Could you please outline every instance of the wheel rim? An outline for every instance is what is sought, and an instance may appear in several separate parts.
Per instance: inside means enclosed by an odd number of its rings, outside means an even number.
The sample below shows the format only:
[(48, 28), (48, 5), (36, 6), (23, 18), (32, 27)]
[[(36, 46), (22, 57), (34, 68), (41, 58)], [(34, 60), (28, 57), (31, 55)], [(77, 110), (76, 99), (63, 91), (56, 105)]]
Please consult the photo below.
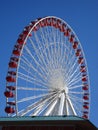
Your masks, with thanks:
[(7, 106), (4, 110), (11, 116), (46, 116), (53, 115), (51, 116), (60, 115), (74, 115), (79, 116), (85, 118), (89, 118), (89, 79), (86, 61), (84, 55), (83, 50), (79, 41), (76, 35), (70, 26), (65, 22), (59, 18), (50, 16), (51, 17), (40, 18), (35, 21), (31, 22), (28, 26), (26, 26), (21, 34), (20, 34), (16, 44), (14, 47), (10, 60), (9, 67), (6, 79), (7, 82), (5, 95), (7, 98)]

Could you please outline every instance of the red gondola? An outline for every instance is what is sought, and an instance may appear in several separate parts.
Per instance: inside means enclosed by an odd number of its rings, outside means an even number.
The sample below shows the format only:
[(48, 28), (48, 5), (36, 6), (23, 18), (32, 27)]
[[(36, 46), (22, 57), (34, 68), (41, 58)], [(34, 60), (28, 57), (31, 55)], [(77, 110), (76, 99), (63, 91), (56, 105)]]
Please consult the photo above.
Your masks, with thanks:
[(64, 33), (65, 36), (70, 36), (70, 33), (71, 31), (68, 27), (67, 29)]
[(83, 82), (87, 81), (87, 79), (88, 78), (84, 77), (82, 79)]
[(22, 44), (24, 44), (24, 40), (22, 38), (18, 38), (17, 43)]
[(34, 27), (32, 31), (37, 31), (37, 27)]
[(7, 76), (6, 79), (7, 82), (16, 82), (16, 79), (11, 76)]
[(47, 24), (45, 20), (45, 24), (43, 21), (40, 21), (39, 26), (42, 27), (43, 27)]
[(13, 50), (13, 54), (17, 56), (20, 56), (20, 50)]
[(52, 22), (51, 25), (56, 28), (57, 28), (57, 26), (56, 19), (54, 18), (52, 18)]
[(22, 45), (18, 44), (14, 46), (16, 50), (17, 49), (20, 50), (22, 49)]
[(83, 108), (88, 109), (89, 109), (89, 106), (87, 105), (83, 105)]
[(61, 24), (59, 27), (59, 29), (61, 32), (65, 32), (66, 31), (65, 28), (66, 25), (65, 24)]
[(66, 30), (66, 24), (63, 23), (61, 27), (62, 27), (61, 30), (61, 32), (65, 32)]
[(5, 91), (4, 94), (7, 98), (11, 98), (15, 96), (14, 95), (13, 92), (9, 91)]
[(5, 110), (6, 113), (14, 113), (15, 112), (14, 108), (10, 107), (6, 107)]
[(89, 100), (89, 99), (88, 95), (84, 95), (83, 98), (85, 100)]
[(48, 26), (48, 18), (46, 19), (44, 19), (41, 23), (42, 26), (40, 27)]
[(57, 24), (58, 28), (61, 26), (61, 22), (58, 18), (57, 20)]
[(88, 115), (85, 114), (81, 117), (87, 119), (88, 119)]
[(74, 41), (74, 37), (76, 36), (72, 35), (71, 35), (69, 39), (69, 40), (72, 44)]
[(15, 62), (10, 62), (9, 65), (10, 68), (17, 68), (17, 63)]
[(55, 28), (55, 21), (53, 17), (51, 20), (51, 26), (54, 26)]
[(48, 26), (51, 26), (52, 24), (52, 18), (48, 18)]
[(30, 32), (28, 30), (24, 30), (23, 33), (25, 35), (26, 35)]
[(47, 18), (46, 21), (44, 19), (44, 26), (53, 26), (53, 21), (54, 23), (53, 18)]
[(77, 49), (76, 54), (76, 56), (81, 56), (81, 49)]
[(8, 74), (12, 75), (16, 75), (16, 72), (12, 71), (8, 71)]
[(88, 90), (88, 85), (86, 84), (84, 84), (82, 88), (84, 90)]
[(36, 31), (40, 28), (38, 26), (35, 26), (32, 31)]
[(76, 40), (73, 44), (73, 49), (77, 49), (78, 45), (78, 42)]
[(23, 43), (21, 42), (23, 41), (24, 42), (25, 39), (27, 34), (28, 34), (28, 31), (24, 30), (26, 31), (24, 31), (20, 34), (18, 39), (21, 39), (21, 41), (17, 40), (20, 42), (22, 43), (20, 43), (19, 44), (21, 47)]
[(16, 57), (11, 57), (11, 60), (17, 62), (18, 62), (18, 58)]
[(43, 22), (43, 26), (41, 27), (46, 26), (51, 26), (51, 18), (47, 18), (46, 21), (44, 18)]
[(37, 21), (31, 21), (31, 25), (33, 26), (36, 22)]
[(31, 31), (29, 30), (33, 27), (29, 26), (27, 26), (26, 25), (25, 30)]
[(81, 66), (80, 69), (81, 72), (86, 72), (86, 70), (85, 66)]
[(83, 82), (87, 81), (87, 79), (86, 75), (82, 75), (82, 80)]
[(83, 64), (84, 62), (84, 61), (83, 57), (79, 57), (78, 62), (79, 64)]

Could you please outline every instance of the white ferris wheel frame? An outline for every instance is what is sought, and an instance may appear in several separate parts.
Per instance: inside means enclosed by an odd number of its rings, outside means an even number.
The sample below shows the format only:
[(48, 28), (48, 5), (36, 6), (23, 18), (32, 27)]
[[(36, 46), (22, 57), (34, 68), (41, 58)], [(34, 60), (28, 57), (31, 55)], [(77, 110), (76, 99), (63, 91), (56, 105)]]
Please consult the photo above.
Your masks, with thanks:
[[(65, 89), (65, 92), (62, 92), (64, 91), (62, 88), (62, 91), (59, 95), (58, 98), (54, 91), (53, 93), (54, 95), (53, 95), (51, 95), (51, 90), (49, 94), (53, 97), (53, 101), (51, 98), (52, 97), (48, 97), (48, 93), (39, 95), (39, 98), (45, 96), (46, 94), (47, 99), (43, 101), (44, 100), (38, 100), (40, 101), (34, 103), (30, 105), (29, 105), (27, 109), (22, 109), (22, 110), (18, 112), (18, 103), (22, 103), (21, 102), (30, 100), (34, 98), (34, 96), (28, 97), (29, 98), (24, 98), (20, 100), (18, 100), (18, 94), (17, 92), (19, 89), (24, 90), (34, 91), (34, 89), (38, 90), (36, 89), (38, 88), (33, 88), (19, 87), (18, 84), (18, 80), (17, 80), (20, 74), (20, 77), (25, 77), (25, 75), (18, 71), (20, 66), (21, 66), (21, 56), (24, 50), (25, 45), (26, 46), (25, 42), (26, 43), (29, 38), (29, 37), (32, 32), (32, 31), (40, 22), (45, 20), (46, 19), (53, 19), (51, 18), (61, 21), (61, 23), (65, 24), (71, 31), (71, 32), (75, 37), (75, 38), (79, 44), (79, 47), (82, 51), (82, 55), (85, 62), (86, 71), (87, 77), (87, 83), (89, 87), (90, 85), (89, 76), (88, 71), (87, 64), (83, 50), (83, 49), (79, 40), (77, 36), (71, 27), (63, 20), (57, 17), (53, 16), (49, 16), (47, 17), (35, 20), (35, 23), (29, 31), (24, 40), (24, 42), (21, 49), (20, 54), (18, 58), (18, 65), (16, 69), (16, 73), (15, 80), (16, 78), (15, 87), (16, 87), (15, 90), (14, 94), (15, 94), (14, 100), (15, 104), (15, 108), (14, 106), (15, 112), (16, 114), (13, 114), (14, 112), (10, 113), (9, 111), (8, 115), (13, 116), (23, 116), (30, 111), (31, 111), (32, 107), (35, 108), (35, 112), (32, 112), (34, 113), (29, 115), (31, 116), (35, 116), (40, 115), (40, 113), (45, 113), (41, 115), (48, 116), (51, 114), (57, 103), (59, 104), (58, 109), (58, 114), (56, 115), (64, 115), (63, 110), (65, 108), (64, 105), (66, 102), (66, 110), (65, 114), (68, 115), (72, 114), (70, 115), (80, 116), (84, 118), (89, 118), (89, 114), (90, 108), (88, 109), (90, 101), (90, 97), (88, 100), (87, 108), (82, 108), (81, 111), (82, 114), (78, 115), (71, 100), (71, 99), (68, 94), (69, 92), (69, 89), (72, 89), (70, 88), (71, 87)], [(86, 92), (85, 90), (81, 91), (84, 93), (78, 92), (70, 92), (71, 93), (75, 94), (75, 93), (79, 94), (83, 94), (85, 96), (84, 94), (87, 92), (89, 95), (90, 91), (90, 86), (89, 88)], [(10, 100), (10, 98), (6, 96), (7, 98), (7, 102), (14, 102), (13, 101), (13, 99)], [(44, 110), (43, 109), (43, 104), (46, 104), (47, 101), (50, 103), (45, 106), (44, 105)], [(82, 103), (85, 102), (85, 99), (80, 99), (83, 101), (79, 103), (83, 105)], [(82, 86), (76, 86), (72, 88), (76, 88), (81, 87), (82, 90)], [(27, 47), (26, 49), (28, 52), (28, 54), (30, 54), (29, 50)], [(12, 70), (14, 69), (10, 67), (9, 66), (8, 71), (12, 69)], [(47, 44), (46, 49), (48, 50), (49, 47)], [(39, 102), (38, 108), (36, 108), (36, 106)], [(77, 96), (76, 101), (78, 101), (79, 100)], [(74, 77), (73, 76), (75, 72), (70, 76)], [(80, 64), (77, 66), (79, 67), (82, 65)], [(46, 108), (48, 109), (44, 112), (43, 111), (46, 109)], [(58, 44), (60, 43), (56, 43), (58, 48)], [(27, 61), (28, 63), (28, 61), (26, 58), (25, 62)], [(30, 80), (28, 75), (28, 81)], [(74, 80), (70, 82), (75, 82), (75, 80)], [(7, 81), (7, 84), (9, 84), (9, 81)], [(13, 105), (10, 103), (10, 107), (11, 106)], [(52, 46), (52, 42), (51, 44), (50, 46)], [(54, 97), (55, 94), (56, 95), (55, 98)], [(42, 27), (41, 27), (39, 28), (44, 28)], [(56, 74), (61, 74), (59, 73), (58, 73)], [(45, 78), (45, 77), (46, 76), (42, 77)], [(8, 88), (5, 89), (8, 90)], [(73, 98), (75, 98), (74, 95)], [(9, 105), (7, 103), (5, 104)], [(84, 106), (86, 106), (85, 103)], [(43, 70), (44, 72), (44, 67)], [(77, 75), (76, 78), (77, 80)], [(39, 82), (40, 84), (40, 79)], [(57, 82), (56, 85), (58, 84)], [(83, 113), (84, 110), (84, 115)], [(54, 75), (56, 75), (55, 73)], [(70, 84), (68, 85), (70, 86)], [(13, 54), (12, 55), (13, 57)], [(32, 57), (32, 54), (31, 55)], [(78, 60), (78, 57), (77, 58)], [(9, 77), (9, 74), (8, 75)], [(54, 80), (53, 81), (54, 83)], [(52, 86), (52, 83), (51, 84)], [(43, 89), (44, 91), (44, 88)]]

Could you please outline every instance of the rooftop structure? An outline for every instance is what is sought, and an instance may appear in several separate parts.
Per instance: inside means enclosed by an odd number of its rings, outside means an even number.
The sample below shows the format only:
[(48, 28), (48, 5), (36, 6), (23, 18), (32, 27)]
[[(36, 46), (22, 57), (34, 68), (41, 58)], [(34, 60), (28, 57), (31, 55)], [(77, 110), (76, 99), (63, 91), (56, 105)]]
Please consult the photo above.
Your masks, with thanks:
[(14, 129), (17, 130), (15, 129), (19, 130), (22, 129), (27, 130), (31, 129), (38, 130), (46, 129), (49, 130), (47, 129), (56, 130), (64, 130), (64, 129), (68, 130), (72, 129), (70, 130), (84, 130), (82, 129), (91, 130), (97, 130), (97, 129), (89, 120), (74, 116), (54, 116), (50, 117), (52, 116), (44, 117), (44, 116), (42, 117), (6, 117), (0, 118), (0, 130), (10, 130)]

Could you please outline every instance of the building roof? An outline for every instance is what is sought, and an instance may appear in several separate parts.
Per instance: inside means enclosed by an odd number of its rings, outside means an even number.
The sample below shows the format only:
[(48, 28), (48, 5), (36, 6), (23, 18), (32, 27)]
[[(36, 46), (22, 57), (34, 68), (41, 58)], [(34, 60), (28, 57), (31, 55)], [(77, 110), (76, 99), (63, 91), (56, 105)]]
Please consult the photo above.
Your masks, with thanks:
[(47, 121), (52, 120), (79, 120), (77, 121), (81, 120), (85, 120), (84, 119), (76, 116), (30, 116), (32, 117), (28, 116), (24, 116), (20, 117), (16, 116), (17, 117), (0, 117), (0, 122), (4, 121), (8, 121), (6, 122), (11, 121), (42, 121), (49, 120)]
[(17, 125), (15, 126), (24, 125), (28, 126), (31, 125), (36, 126), (40, 126), (47, 125), (45, 126), (49, 125), (47, 126), (51, 125), (56, 126), (62, 125), (64, 126), (69, 125), (80, 126), (84, 128), (86, 128), (86, 130), (97, 130), (97, 129), (89, 120), (85, 119), (75, 116), (44, 116), (40, 117), (42, 116), (37, 117), (39, 116), (31, 117), (26, 117), (22, 116), (24, 117), (0, 117), (0, 125), (3, 126), (8, 125), (6, 126), (11, 125)]

